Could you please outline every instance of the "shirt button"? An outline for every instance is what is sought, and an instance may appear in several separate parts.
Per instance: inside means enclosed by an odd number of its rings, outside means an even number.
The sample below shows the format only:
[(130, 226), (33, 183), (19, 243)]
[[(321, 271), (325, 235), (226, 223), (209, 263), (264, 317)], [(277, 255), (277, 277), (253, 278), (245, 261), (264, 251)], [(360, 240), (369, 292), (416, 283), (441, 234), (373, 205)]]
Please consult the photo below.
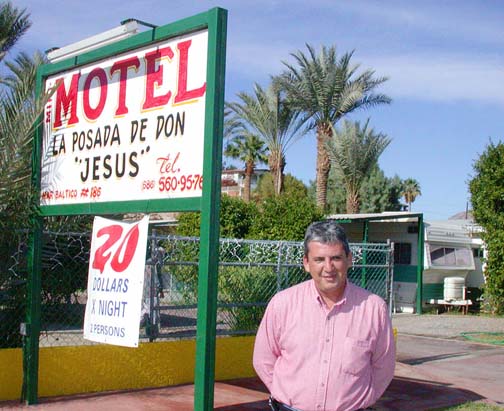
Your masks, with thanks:
[(323, 363), (326, 364), (329, 362), (326, 360), (324, 360)]
[(326, 385), (323, 383), (321, 383), (321, 386), (324, 387)]
[(328, 338), (327, 337), (326, 342), (330, 342), (330, 339)]

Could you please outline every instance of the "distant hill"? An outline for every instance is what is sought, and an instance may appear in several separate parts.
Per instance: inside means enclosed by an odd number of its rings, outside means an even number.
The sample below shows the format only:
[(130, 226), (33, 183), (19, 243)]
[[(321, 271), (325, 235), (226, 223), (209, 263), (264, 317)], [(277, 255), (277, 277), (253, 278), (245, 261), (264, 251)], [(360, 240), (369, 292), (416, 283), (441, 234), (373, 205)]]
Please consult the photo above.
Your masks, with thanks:
[(449, 216), (449, 220), (467, 220), (474, 221), (472, 210), (468, 210), (470, 211), (463, 211), (456, 214), (450, 217)]

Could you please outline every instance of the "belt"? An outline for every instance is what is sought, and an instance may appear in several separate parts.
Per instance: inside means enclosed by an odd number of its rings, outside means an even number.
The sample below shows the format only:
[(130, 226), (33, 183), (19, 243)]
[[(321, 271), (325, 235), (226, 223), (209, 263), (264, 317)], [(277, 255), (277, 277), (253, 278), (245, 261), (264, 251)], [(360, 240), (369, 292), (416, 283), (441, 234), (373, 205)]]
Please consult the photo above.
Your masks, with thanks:
[(270, 395), (269, 402), (270, 408), (274, 411), (302, 411), (295, 408), (280, 402), (276, 400), (272, 397)]
[[(300, 410), (280, 402), (274, 399), (274, 398), (270, 396), (269, 401), (270, 408), (274, 411), (302, 411)], [(370, 407), (371, 408), (362, 408), (355, 411), (365, 411), (369, 410), (370, 411), (374, 409)]]

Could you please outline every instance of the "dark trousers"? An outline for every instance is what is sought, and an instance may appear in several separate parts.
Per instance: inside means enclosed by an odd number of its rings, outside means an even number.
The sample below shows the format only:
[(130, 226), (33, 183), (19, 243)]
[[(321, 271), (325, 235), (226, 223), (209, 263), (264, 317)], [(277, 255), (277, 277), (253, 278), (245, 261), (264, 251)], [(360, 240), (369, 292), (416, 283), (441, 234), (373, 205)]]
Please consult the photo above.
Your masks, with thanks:
[[(272, 411), (302, 411), (288, 405), (282, 403), (276, 400), (272, 397), (270, 395), (269, 401), (269, 405)], [(355, 411), (360, 411), (373, 410), (373, 408), (365, 408), (367, 409), (361, 409)]]

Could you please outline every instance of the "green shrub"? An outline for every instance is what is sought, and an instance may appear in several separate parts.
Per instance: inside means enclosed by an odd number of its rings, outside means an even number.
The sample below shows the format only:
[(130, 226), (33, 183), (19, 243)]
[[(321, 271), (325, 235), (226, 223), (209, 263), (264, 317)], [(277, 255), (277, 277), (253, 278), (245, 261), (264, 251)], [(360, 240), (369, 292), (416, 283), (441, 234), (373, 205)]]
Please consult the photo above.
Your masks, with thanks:
[(322, 218), (323, 214), (316, 206), (314, 202), (308, 197), (288, 196), (279, 196), (265, 199), (260, 206), (260, 211), (251, 228), (250, 238), (272, 240), (301, 241), (309, 224)]
[(219, 302), (222, 306), (221, 311), (226, 317), (226, 323), (230, 325), (231, 330), (249, 331), (252, 332), (256, 330), (263, 316), (266, 307), (265, 305), (277, 291), (277, 276), (273, 267), (222, 267), (219, 273), (219, 294), (218, 298)]
[(504, 147), (503, 143), (495, 144), (490, 142), (485, 151), (474, 164), (475, 175), (469, 184), (475, 220), (483, 227), (484, 231), (482, 237), (485, 242), (488, 253), (485, 272), (486, 282), (484, 289), (484, 307), (496, 314), (504, 314)]
[[(257, 212), (256, 206), (252, 203), (247, 203), (241, 199), (222, 195), (221, 199), (220, 214), (220, 238), (246, 238)], [(200, 212), (180, 213), (177, 230), (177, 234), (183, 236), (199, 236), (200, 224)]]

